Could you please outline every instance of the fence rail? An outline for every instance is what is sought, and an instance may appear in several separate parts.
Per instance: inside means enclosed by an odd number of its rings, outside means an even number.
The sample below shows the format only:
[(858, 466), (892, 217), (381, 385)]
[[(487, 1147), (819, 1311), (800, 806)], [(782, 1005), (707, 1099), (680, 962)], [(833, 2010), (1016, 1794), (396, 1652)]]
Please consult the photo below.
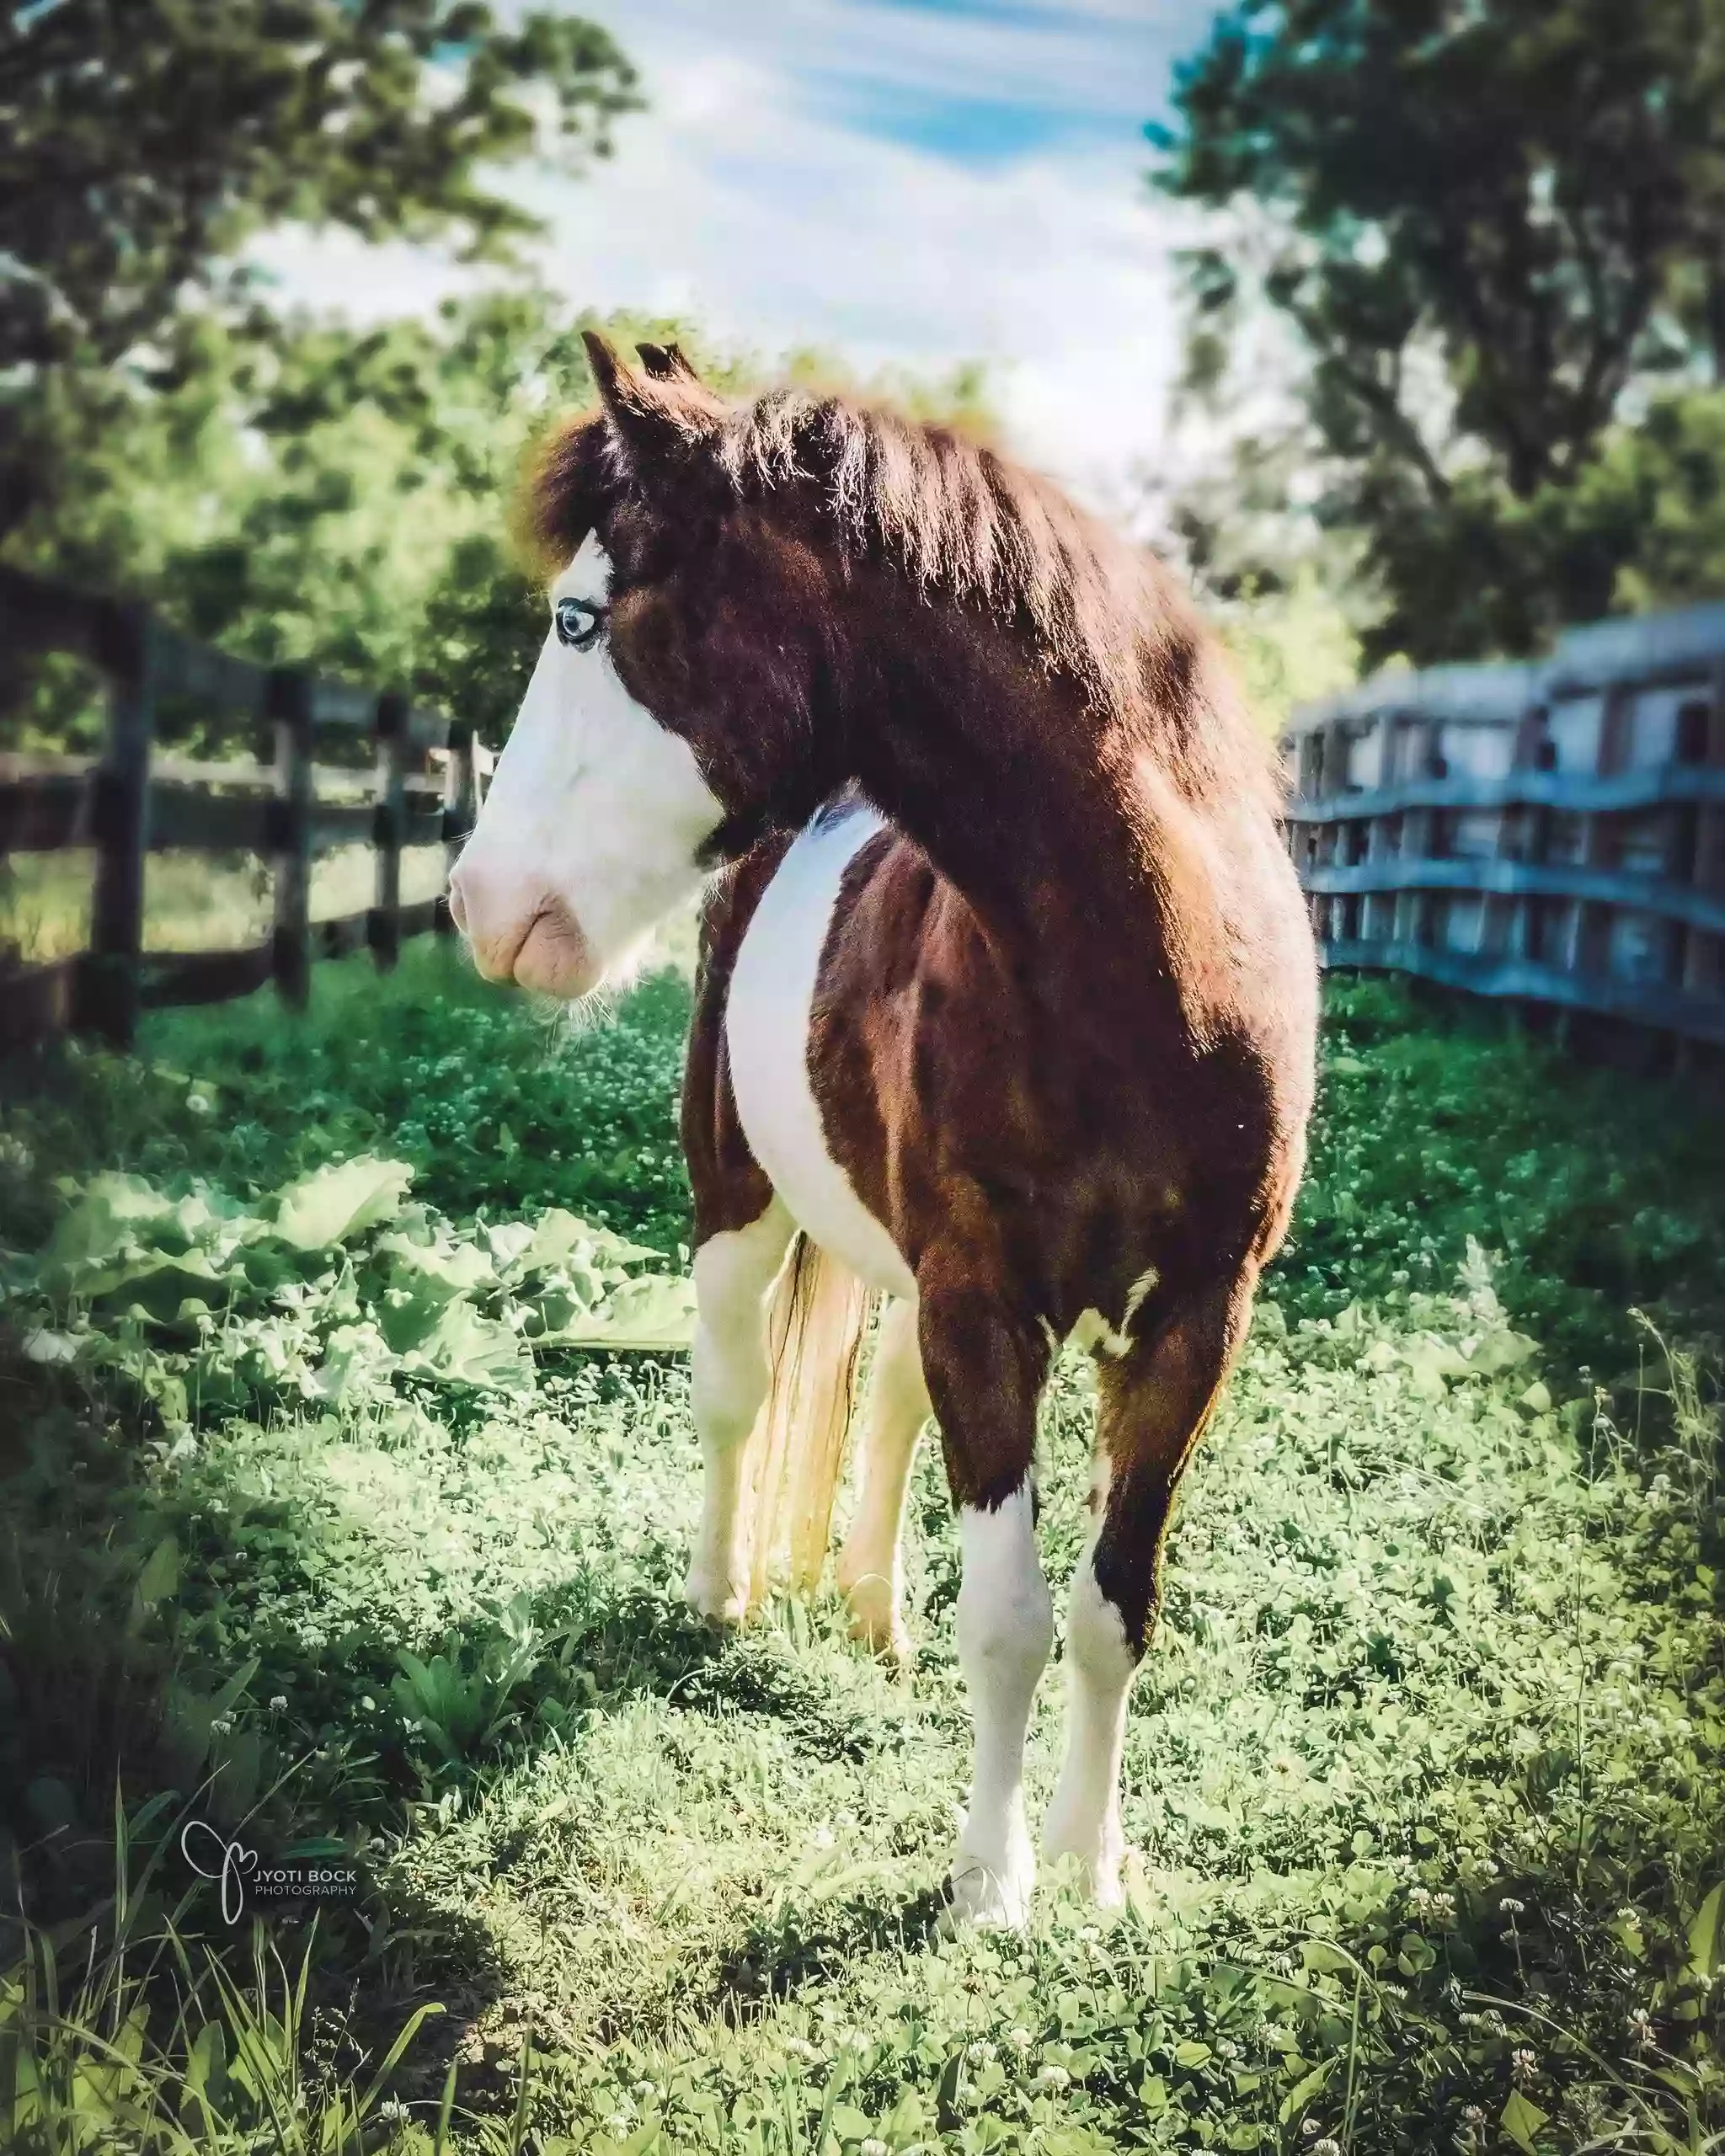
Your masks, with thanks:
[[(393, 966), (404, 939), (451, 928), (443, 899), (402, 903), (402, 853), (436, 844), (451, 863), (477, 814), (481, 757), (470, 729), (388, 690), (380, 694), (295, 668), (256, 666), (184, 638), (141, 604), (74, 590), (0, 566), (0, 643), (24, 654), (72, 654), (100, 670), (109, 691), (107, 744), (99, 759), (0, 759), (0, 857), (88, 847), (95, 852), (88, 948), (67, 959), (0, 970), (0, 1046), (11, 1047), (69, 1029), (129, 1044), (142, 1008), (225, 1001), (272, 982), (290, 1006), (303, 1005), (314, 960), (369, 947), (380, 968)], [(149, 854), (173, 849), (264, 857), (274, 867), (274, 910), (270, 941), (245, 948), (162, 953), (145, 948), (145, 868)], [(198, 765), (155, 755), (158, 710), (164, 696), (195, 701), (269, 728), (274, 760), (254, 765)], [(374, 851), (373, 905), (338, 919), (313, 921), (310, 908), (312, 860), (321, 850), (358, 842)], [(334, 776), (313, 760), (318, 739), (334, 731), (367, 735), (374, 750), (366, 799), (329, 799)], [(435, 798), (410, 766), (441, 749), (445, 767)], [(366, 775), (344, 770), (339, 790), (348, 793)]]
[(1555, 1016), (1562, 1031), (1580, 1016), (1677, 1042), (1681, 1056), (1725, 1046), (1725, 605), (1572, 631), (1544, 664), (1462, 666), (1381, 675), (1343, 696), (1298, 713), (1282, 742), (1293, 794), (1285, 812), (1290, 843), (1327, 965), (1397, 971)]

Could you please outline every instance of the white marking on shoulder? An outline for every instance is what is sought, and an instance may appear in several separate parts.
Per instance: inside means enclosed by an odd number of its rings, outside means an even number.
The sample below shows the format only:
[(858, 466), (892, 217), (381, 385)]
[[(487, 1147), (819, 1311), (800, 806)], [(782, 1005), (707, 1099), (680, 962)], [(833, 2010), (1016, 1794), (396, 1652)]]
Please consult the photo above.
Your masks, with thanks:
[(732, 974), (724, 1018), (731, 1076), (743, 1129), (754, 1154), (798, 1225), (818, 1246), (849, 1267), (870, 1286), (900, 1296), (915, 1296), (915, 1279), (886, 1228), (863, 1204), (845, 1171), (832, 1156), (809, 1070), (810, 1019), (822, 957), (845, 873), (860, 848), (884, 825), (877, 812), (861, 803), (819, 815), (796, 839), (764, 893), (745, 931)]

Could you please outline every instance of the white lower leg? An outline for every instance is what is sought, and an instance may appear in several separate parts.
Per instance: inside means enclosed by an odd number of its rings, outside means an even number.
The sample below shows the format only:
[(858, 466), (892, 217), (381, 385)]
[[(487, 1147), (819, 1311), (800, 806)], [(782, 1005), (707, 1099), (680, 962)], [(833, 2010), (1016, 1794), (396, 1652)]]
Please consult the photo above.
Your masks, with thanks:
[(931, 1411), (918, 1344), (916, 1306), (913, 1301), (895, 1299), (887, 1305), (879, 1326), (862, 1437), (862, 1485), (857, 1512), (837, 1561), (836, 1581), (851, 1602), (853, 1635), (879, 1651), (903, 1652), (906, 1643), (900, 1614), (902, 1578), (901, 1532), (905, 1499), (918, 1438)]
[(1036, 1685), (1052, 1646), (1052, 1605), (1037, 1556), (1028, 1481), (994, 1511), (967, 1507), (959, 1514), (964, 1575), (956, 1611), (959, 1655), (970, 1696), (975, 1726), (975, 1774), (951, 1878), (954, 1907), (961, 1918), (984, 1924), (1019, 1925), (1026, 1922), (1034, 1879), (1034, 1860), (1023, 1813), (1023, 1770), (1027, 1727)]
[(1097, 1582), (1088, 1549), (1073, 1580), (1065, 1646), (1068, 1684), (1066, 1748), (1057, 1787), (1044, 1823), (1044, 1851), (1051, 1860), (1067, 1855), (1078, 1858), (1092, 1894), (1106, 1907), (1121, 1900), (1120, 1868), (1124, 1852), (1119, 1793), (1129, 1692), (1138, 1662), (1117, 1609), (1106, 1598)]
[(790, 1239), (789, 1219), (776, 1201), (760, 1219), (739, 1230), (721, 1232), (702, 1245), (693, 1260), (697, 1312), (692, 1362), (692, 1412), (704, 1464), (703, 1505), (685, 1590), (698, 1613), (720, 1621), (739, 1622), (747, 1611), (750, 1558), (741, 1535), (748, 1439), (768, 1387), (765, 1304)]

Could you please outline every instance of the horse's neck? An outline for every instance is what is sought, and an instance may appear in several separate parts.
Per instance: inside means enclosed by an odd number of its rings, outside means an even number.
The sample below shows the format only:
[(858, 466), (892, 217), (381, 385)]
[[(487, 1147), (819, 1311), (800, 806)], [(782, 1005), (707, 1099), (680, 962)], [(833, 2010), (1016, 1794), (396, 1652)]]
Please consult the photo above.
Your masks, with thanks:
[(1106, 939), (1129, 925), (1135, 905), (1149, 895), (1141, 818), (1129, 786), (1131, 762), (1113, 724), (1084, 707), (1076, 689), (977, 651), (978, 639), (969, 635), (901, 670), (880, 711), (860, 731), (862, 783), (894, 823), (913, 838), (1000, 939), (1014, 944), (1070, 946), (1075, 936)]

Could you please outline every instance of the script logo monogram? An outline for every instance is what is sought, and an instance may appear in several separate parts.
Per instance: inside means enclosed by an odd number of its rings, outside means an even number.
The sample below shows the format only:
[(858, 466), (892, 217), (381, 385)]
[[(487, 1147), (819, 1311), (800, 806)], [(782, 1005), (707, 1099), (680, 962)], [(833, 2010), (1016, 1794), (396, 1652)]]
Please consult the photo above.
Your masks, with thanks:
[[(245, 1878), (258, 1866), (258, 1851), (244, 1848), (238, 1840), (226, 1840), (216, 1830), (202, 1821), (189, 1822), (179, 1837), (182, 1853), (190, 1865), (203, 1877), (219, 1881), (222, 1917), (231, 1925), (238, 1922), (243, 1908)], [(202, 1861), (193, 1851), (194, 1836), (204, 1837), (206, 1856), (213, 1853), (214, 1865)]]

